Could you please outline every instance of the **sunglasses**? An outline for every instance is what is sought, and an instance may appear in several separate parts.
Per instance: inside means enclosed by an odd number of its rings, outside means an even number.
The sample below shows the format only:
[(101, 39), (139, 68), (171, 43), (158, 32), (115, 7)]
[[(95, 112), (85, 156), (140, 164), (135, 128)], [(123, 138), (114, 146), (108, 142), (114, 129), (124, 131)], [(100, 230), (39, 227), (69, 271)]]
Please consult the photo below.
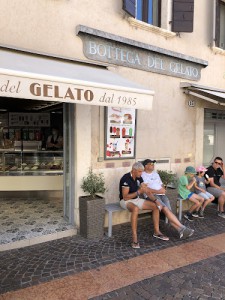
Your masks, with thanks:
[(213, 163), (220, 165), (221, 165), (221, 163), (216, 161)]

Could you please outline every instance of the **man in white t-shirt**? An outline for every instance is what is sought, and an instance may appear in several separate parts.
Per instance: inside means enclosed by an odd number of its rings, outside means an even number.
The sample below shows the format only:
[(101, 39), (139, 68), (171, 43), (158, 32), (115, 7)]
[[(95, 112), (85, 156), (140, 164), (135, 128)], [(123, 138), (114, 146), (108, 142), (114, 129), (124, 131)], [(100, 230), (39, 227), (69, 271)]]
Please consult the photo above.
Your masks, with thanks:
[(170, 202), (167, 196), (166, 195), (166, 190), (163, 185), (163, 184), (159, 175), (154, 169), (154, 165), (156, 162), (156, 160), (146, 159), (147, 160), (143, 161), (144, 169), (145, 167), (143, 174), (142, 172), (142, 177), (145, 183), (147, 183), (150, 190), (156, 197), (156, 198), (160, 200), (171, 210), (171, 207)]

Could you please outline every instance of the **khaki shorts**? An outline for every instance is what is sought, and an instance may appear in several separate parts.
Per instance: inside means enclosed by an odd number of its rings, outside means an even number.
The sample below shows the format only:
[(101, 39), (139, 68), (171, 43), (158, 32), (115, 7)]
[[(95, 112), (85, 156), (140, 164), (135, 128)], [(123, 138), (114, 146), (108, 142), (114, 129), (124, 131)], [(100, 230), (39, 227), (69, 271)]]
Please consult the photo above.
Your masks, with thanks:
[(145, 199), (137, 198), (136, 199), (126, 200), (128, 201), (122, 200), (124, 199), (120, 200), (120, 206), (124, 209), (128, 210), (127, 208), (127, 204), (129, 203), (133, 203), (135, 205), (140, 209), (142, 210), (143, 205), (145, 201)]

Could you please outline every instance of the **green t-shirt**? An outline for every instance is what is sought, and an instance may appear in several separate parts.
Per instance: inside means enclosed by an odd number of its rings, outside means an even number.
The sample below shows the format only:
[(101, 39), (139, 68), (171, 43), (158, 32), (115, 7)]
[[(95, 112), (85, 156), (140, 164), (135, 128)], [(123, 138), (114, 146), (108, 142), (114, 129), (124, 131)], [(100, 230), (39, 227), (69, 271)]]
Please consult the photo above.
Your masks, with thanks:
[(185, 175), (181, 176), (179, 179), (178, 190), (179, 194), (183, 199), (187, 199), (188, 195), (191, 193), (190, 190), (189, 191), (186, 187), (188, 184), (188, 177)]

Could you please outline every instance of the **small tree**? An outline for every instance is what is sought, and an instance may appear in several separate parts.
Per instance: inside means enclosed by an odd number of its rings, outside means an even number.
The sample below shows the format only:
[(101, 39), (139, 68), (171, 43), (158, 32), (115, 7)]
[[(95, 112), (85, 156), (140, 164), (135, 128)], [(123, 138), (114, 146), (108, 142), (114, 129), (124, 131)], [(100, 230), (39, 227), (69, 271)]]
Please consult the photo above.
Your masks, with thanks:
[(104, 176), (103, 173), (97, 174), (93, 173), (93, 172), (92, 168), (90, 168), (87, 176), (85, 177), (83, 177), (81, 187), (84, 192), (89, 194), (90, 195), (92, 199), (96, 198), (96, 194), (103, 193), (106, 191), (105, 182)]
[(172, 173), (172, 171), (157, 170), (158, 173), (166, 189), (169, 183), (170, 184), (174, 184), (176, 186), (177, 183), (177, 179), (176, 174)]

